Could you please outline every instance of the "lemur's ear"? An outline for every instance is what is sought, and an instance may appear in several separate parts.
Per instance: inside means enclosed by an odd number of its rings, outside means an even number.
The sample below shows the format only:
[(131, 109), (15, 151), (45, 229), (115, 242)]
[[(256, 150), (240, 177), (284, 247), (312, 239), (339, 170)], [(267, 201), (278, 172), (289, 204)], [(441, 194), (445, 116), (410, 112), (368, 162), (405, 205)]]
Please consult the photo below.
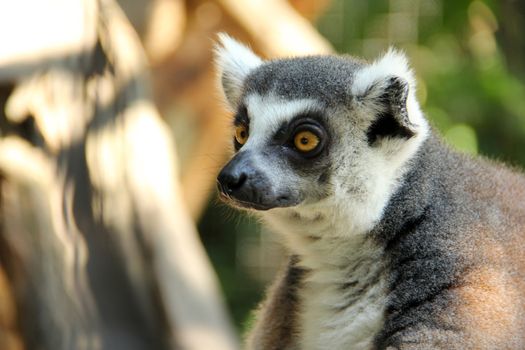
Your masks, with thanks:
[(219, 42), (215, 47), (216, 63), (219, 72), (220, 84), (229, 105), (233, 110), (237, 108), (242, 92), (244, 80), (251, 71), (262, 63), (262, 59), (245, 46), (224, 33), (218, 34)]
[(405, 55), (391, 48), (384, 56), (356, 73), (352, 89), (352, 93), (358, 105), (364, 105), (367, 111), (375, 111), (371, 116), (371, 123), (367, 131), (368, 140), (371, 145), (379, 139), (386, 137), (411, 139), (418, 131), (418, 123), (422, 117), (418, 104), (415, 98), (415, 79), (406, 59)]

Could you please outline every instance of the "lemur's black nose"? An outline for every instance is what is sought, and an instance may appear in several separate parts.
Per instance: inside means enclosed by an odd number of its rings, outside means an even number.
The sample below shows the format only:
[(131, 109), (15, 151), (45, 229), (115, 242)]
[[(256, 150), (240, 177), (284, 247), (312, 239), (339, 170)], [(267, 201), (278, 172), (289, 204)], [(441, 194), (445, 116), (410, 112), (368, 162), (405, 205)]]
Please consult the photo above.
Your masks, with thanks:
[(240, 152), (223, 168), (219, 174), (217, 179), (219, 191), (228, 196), (242, 200), (249, 200), (252, 198), (246, 198), (253, 192), (251, 188), (254, 184), (254, 179), (257, 178), (255, 170), (252, 165), (250, 152)]
[[(230, 169), (231, 171), (224, 171), (228, 169), (224, 168), (219, 175), (217, 179), (220, 190), (224, 193), (229, 195), (233, 195), (236, 191), (242, 188), (245, 183), (247, 178), (247, 174), (241, 169)], [(241, 171), (234, 171), (239, 170)]]
[(242, 205), (254, 208), (266, 208), (268, 202), (273, 200), (272, 196), (273, 192), (266, 176), (254, 164), (254, 155), (250, 150), (237, 153), (225, 166), (219, 174), (217, 179), (219, 191), (225, 196), (233, 200), (238, 204), (242, 203)]

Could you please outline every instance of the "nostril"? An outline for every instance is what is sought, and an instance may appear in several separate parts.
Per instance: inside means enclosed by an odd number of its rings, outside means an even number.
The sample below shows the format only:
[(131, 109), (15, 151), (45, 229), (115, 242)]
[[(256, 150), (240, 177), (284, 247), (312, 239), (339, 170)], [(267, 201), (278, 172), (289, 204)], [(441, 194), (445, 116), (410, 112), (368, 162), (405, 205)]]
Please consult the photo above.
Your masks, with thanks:
[(234, 192), (240, 189), (246, 183), (248, 176), (244, 171), (238, 173), (234, 172), (233, 173), (226, 171), (222, 171), (219, 175), (217, 179), (218, 187), (219, 191), (225, 194), (229, 195), (233, 195)]
[(247, 177), (246, 173), (243, 172), (237, 176), (232, 176), (226, 184), (228, 192), (231, 193), (231, 192), (236, 190), (243, 186), (243, 185), (246, 181)]

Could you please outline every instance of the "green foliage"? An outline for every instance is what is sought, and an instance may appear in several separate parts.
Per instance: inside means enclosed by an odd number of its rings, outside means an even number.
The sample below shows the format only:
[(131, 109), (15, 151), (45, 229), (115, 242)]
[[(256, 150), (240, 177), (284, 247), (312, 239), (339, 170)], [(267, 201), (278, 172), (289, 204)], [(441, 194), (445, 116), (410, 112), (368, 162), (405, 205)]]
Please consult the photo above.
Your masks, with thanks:
[(245, 236), (258, 237), (260, 230), (255, 221), (221, 203), (217, 199), (213, 199), (200, 222), (198, 228), (203, 242), (213, 265), (219, 277), (222, 289), (226, 297), (226, 304), (240, 333), (244, 332), (249, 323), (250, 312), (254, 309), (262, 298), (263, 284), (252, 276), (240, 257), (243, 253), (242, 249), (250, 249), (243, 244)]

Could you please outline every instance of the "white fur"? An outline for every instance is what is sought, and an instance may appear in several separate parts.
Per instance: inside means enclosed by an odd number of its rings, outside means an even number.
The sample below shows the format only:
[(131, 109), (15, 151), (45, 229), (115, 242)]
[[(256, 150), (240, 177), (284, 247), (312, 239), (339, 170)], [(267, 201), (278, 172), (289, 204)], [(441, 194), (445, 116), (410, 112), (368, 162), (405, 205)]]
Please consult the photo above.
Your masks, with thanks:
[[(284, 233), (292, 252), (301, 254), (301, 266), (310, 270), (299, 293), (301, 309), (299, 311), (299, 348), (305, 350), (340, 349), (371, 349), (376, 335), (382, 327), (386, 300), (386, 282), (381, 261), (382, 250), (366, 239), (364, 233), (348, 237), (348, 228), (352, 226), (351, 221), (355, 216), (348, 213), (345, 217), (318, 206), (309, 206), (309, 209), (280, 209), (272, 210), (264, 215), (270, 225), (280, 232)], [(365, 284), (370, 284), (369, 289), (344, 310), (349, 294), (358, 290)], [(358, 284), (343, 291), (341, 285), (348, 282), (357, 282)], [(322, 237), (318, 240), (311, 240), (315, 237)]]
[[(325, 254), (333, 254), (334, 259), (329, 263), (326, 259), (324, 265), (312, 271), (306, 280), (303, 288), (300, 292), (303, 311), (300, 317), (303, 335), (300, 342), (301, 348), (306, 350), (323, 349), (368, 349), (372, 347), (374, 338), (383, 325), (384, 313), (386, 302), (386, 280), (382, 270), (383, 266), (378, 262), (381, 258), (380, 249), (361, 243), (357, 238), (354, 242), (344, 241), (334, 242), (338, 246), (333, 246), (330, 252), (326, 250)], [(364, 285), (370, 283), (367, 290), (354, 300), (352, 304), (347, 306), (350, 295)], [(342, 283), (359, 281), (357, 287), (349, 288), (344, 292), (340, 290)], [(347, 268), (339, 269), (330, 263), (337, 264), (344, 263)], [(368, 263), (358, 266), (359, 259), (366, 259)], [(370, 259), (376, 257), (376, 262)], [(380, 276), (376, 280), (376, 274)]]
[(282, 122), (289, 120), (299, 114), (317, 110), (321, 107), (317, 101), (310, 99), (285, 100), (272, 94), (264, 96), (256, 94), (251, 94), (244, 99), (250, 119), (250, 133), (248, 141), (243, 148), (248, 149), (258, 147), (264, 147), (264, 142), (271, 138), (280, 126)]
[(357, 72), (352, 87), (352, 93), (356, 96), (364, 95), (370, 86), (382, 80), (386, 77), (396, 76), (402, 78), (408, 82), (411, 88), (415, 88), (415, 80), (412, 72), (409, 66), (406, 56), (402, 53), (392, 48), (390, 48), (384, 55), (369, 65)]
[(262, 59), (246, 46), (240, 43), (223, 32), (218, 35), (220, 45), (215, 46), (216, 61), (219, 76), (223, 81), (218, 85), (224, 90), (223, 82), (229, 85), (228, 91), (223, 90), (224, 94), (228, 101), (230, 109), (235, 109), (241, 94), (244, 81), (250, 72), (263, 63)]

